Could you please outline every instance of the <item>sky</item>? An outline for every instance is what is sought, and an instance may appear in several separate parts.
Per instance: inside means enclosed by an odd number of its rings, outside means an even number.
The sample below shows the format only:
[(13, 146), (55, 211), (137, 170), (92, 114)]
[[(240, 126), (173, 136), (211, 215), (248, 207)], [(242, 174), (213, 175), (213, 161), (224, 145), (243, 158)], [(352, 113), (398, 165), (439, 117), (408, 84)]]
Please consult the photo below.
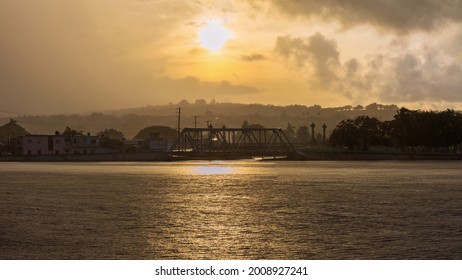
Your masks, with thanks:
[(47, 114), (84, 112), (173, 103), (185, 99), (191, 102), (201, 98), (210, 101), (285, 105), (294, 104), (311, 105), (316, 104), (326, 107), (378, 103), (436, 110), (449, 108), (462, 109), (462, 0), (245, 0), (190, 0), (0, 0), (0, 113)]

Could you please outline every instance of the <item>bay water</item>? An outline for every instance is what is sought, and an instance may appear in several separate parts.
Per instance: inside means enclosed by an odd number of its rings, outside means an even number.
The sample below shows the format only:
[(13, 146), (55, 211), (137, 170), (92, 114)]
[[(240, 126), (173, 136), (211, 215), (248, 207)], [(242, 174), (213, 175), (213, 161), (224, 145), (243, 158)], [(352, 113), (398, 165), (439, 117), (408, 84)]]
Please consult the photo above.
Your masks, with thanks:
[(0, 259), (462, 259), (462, 161), (316, 161), (312, 162), (237, 160), (231, 161), (72, 163), (46, 163), (0, 162)]

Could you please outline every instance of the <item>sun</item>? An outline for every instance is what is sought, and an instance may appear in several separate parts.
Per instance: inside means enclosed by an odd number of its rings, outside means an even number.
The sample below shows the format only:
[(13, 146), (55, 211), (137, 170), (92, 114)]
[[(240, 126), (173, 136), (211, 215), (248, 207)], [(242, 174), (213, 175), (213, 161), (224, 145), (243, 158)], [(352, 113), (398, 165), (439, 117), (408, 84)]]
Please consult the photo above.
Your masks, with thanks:
[(218, 52), (226, 42), (226, 41), (232, 37), (232, 32), (228, 29), (223, 26), (220, 20), (216, 19), (207, 21), (206, 26), (202, 28), (199, 32), (199, 40), (202, 47), (211, 51)]

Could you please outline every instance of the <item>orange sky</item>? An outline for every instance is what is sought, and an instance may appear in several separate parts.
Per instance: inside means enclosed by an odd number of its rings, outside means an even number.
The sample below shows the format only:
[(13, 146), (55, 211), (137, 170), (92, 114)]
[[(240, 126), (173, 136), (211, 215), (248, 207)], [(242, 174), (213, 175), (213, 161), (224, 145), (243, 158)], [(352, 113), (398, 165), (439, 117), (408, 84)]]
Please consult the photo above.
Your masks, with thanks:
[(154, 0), (38, 0), (0, 0), (0, 111), (26, 114), (80, 112), (142, 106), (200, 99), (228, 102), (319, 105), (326, 107), (350, 104), (389, 103), (427, 109), (462, 108), (462, 0), (434, 0), (412, 1), (385, 0), (283, 1), (274, 0), (200, 1)]

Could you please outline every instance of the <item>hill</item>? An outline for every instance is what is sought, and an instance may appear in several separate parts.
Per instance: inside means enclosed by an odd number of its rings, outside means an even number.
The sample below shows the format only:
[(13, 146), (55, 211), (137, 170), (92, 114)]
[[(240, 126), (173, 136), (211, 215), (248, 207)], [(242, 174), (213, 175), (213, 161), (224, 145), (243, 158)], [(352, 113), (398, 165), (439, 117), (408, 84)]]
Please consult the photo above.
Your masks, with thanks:
[[(320, 132), (322, 124), (326, 123), (328, 133), (342, 120), (354, 118), (361, 115), (367, 115), (383, 121), (392, 119), (399, 107), (395, 105), (384, 105), (375, 103), (365, 106), (359, 105), (355, 107), (349, 105), (341, 107), (323, 108), (318, 105), (307, 106), (301, 105), (277, 106), (273, 105), (205, 102), (205, 100), (197, 100), (193, 103), (184, 100), (176, 104), (161, 105), (82, 114), (65, 115), (15, 116), (17, 122), (31, 133), (36, 134), (53, 134), (57, 130), (62, 130), (68, 126), (80, 131), (96, 134), (105, 129), (112, 128), (123, 132), (127, 139), (133, 138), (141, 129), (152, 126), (165, 126), (173, 128), (177, 128), (177, 108), (181, 106), (181, 127), (204, 127), (210, 122), (216, 127), (241, 127), (244, 121), (254, 124), (260, 124), (266, 127), (287, 127), (288, 123), (295, 127), (308, 126), (312, 123), (316, 123), (316, 132)], [(193, 116), (197, 116), (196, 123)], [(3, 123), (9, 120), (4, 118)]]
[(17, 124), (17, 121), (13, 119), (10, 119), (9, 122), (5, 123), (4, 125), (0, 126), (0, 143), (5, 143), (10, 139), (21, 136), (25, 136), (25, 135), (29, 134), (29, 132), (21, 126)]

